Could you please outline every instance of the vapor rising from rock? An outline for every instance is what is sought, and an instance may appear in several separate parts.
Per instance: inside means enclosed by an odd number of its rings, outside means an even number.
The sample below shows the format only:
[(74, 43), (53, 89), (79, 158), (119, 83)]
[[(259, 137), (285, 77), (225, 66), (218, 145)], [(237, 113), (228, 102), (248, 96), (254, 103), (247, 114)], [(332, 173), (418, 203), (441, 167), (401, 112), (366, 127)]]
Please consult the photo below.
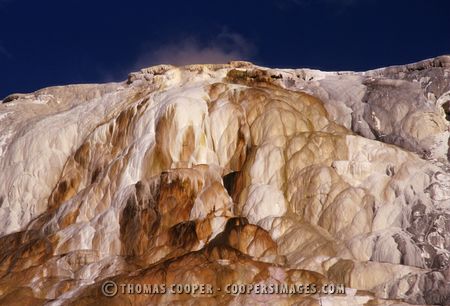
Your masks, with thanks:
[(217, 37), (210, 41), (206, 42), (202, 42), (193, 36), (182, 38), (182, 40), (170, 42), (155, 49), (140, 55), (137, 61), (137, 67), (144, 67), (159, 64), (167, 64), (182, 65), (202, 63), (225, 63), (232, 60), (250, 60), (255, 53), (255, 46), (240, 34), (223, 30)]

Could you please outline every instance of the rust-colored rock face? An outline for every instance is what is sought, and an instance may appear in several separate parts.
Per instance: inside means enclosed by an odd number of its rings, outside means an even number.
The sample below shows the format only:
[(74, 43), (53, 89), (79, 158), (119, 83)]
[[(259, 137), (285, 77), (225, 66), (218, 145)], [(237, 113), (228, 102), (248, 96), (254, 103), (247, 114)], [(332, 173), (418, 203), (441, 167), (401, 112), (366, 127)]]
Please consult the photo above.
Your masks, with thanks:
[[(268, 69), (243, 62), (235, 62), (225, 65), (157, 66), (131, 74), (127, 82), (102, 85), (80, 85), (49, 88), (27, 95), (9, 96), (0, 108), (0, 305), (261, 305), (361, 305), (450, 304), (450, 185), (447, 107), (450, 102), (450, 61), (447, 56), (414, 64), (359, 73), (331, 73), (309, 70)], [(329, 284), (345, 287), (345, 293), (332, 295), (319, 291)], [(112, 281), (119, 287), (113, 297), (105, 293), (105, 284)], [(299, 284), (319, 288), (299, 292)]]

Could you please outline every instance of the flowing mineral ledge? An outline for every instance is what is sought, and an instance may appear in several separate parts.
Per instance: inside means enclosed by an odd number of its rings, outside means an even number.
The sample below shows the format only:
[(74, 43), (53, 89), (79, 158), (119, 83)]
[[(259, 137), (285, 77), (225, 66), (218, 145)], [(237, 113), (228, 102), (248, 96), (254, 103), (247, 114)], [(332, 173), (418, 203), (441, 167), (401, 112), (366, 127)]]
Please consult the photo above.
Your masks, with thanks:
[[(450, 177), (447, 115), (450, 98), (450, 56), (445, 56), (413, 64), (362, 72), (324, 72), (306, 69), (269, 69), (241, 61), (224, 65), (156, 66), (131, 74), (126, 82), (101, 85), (78, 85), (47, 88), (31, 94), (17, 94), (6, 97), (0, 107), (0, 244), (0, 304), (99, 305), (143, 305), (175, 302), (233, 304), (271, 303), (286, 305), (438, 304), (450, 303)], [(118, 295), (111, 299), (100, 294), (100, 284), (109, 279), (124, 283), (207, 283), (222, 287), (229, 283), (345, 283), (348, 295), (230, 295), (216, 293), (195, 298), (190, 295)]]

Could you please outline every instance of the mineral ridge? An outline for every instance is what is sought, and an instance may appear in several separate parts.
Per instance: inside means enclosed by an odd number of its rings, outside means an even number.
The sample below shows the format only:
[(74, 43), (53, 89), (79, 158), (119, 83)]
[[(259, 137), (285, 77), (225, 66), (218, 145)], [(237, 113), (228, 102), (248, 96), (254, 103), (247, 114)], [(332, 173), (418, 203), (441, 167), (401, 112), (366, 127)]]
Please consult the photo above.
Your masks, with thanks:
[[(0, 103), (0, 305), (150, 305), (155, 304), (226, 305), (365, 305), (450, 304), (450, 167), (449, 163), (450, 75), (450, 55), (411, 64), (361, 72), (325, 72), (308, 69), (271, 69), (240, 61), (222, 65), (156, 66), (130, 74), (127, 81), (118, 83), (50, 87), (28, 94), (12, 94)], [(228, 294), (217, 291), (208, 295), (172, 294), (118, 294), (113, 298), (102, 295), (100, 288), (105, 280), (135, 284), (205, 283), (220, 288), (232, 283), (256, 284), (341, 283), (347, 287), (345, 295)]]

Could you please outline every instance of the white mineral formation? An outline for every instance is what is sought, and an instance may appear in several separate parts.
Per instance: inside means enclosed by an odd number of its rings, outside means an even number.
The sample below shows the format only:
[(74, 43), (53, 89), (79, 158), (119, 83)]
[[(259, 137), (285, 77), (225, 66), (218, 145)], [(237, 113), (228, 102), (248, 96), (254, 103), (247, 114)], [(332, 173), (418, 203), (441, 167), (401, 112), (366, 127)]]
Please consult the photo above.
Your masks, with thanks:
[[(178, 304), (363, 305), (450, 304), (450, 166), (449, 162), (450, 56), (443, 56), (409, 65), (392, 67), (364, 72), (327, 72), (305, 69), (271, 69), (244, 62), (233, 62), (224, 65), (156, 66), (131, 74), (126, 82), (100, 85), (76, 85), (46, 88), (30, 94), (16, 94), (5, 97), (0, 107), (0, 305), (135, 305)], [(233, 283), (254, 284), (346, 284), (346, 294), (255, 294), (233, 295), (217, 289)], [(104, 280), (112, 280), (119, 284), (211, 284), (216, 290), (209, 294), (118, 294), (111, 298), (100, 294)]]

